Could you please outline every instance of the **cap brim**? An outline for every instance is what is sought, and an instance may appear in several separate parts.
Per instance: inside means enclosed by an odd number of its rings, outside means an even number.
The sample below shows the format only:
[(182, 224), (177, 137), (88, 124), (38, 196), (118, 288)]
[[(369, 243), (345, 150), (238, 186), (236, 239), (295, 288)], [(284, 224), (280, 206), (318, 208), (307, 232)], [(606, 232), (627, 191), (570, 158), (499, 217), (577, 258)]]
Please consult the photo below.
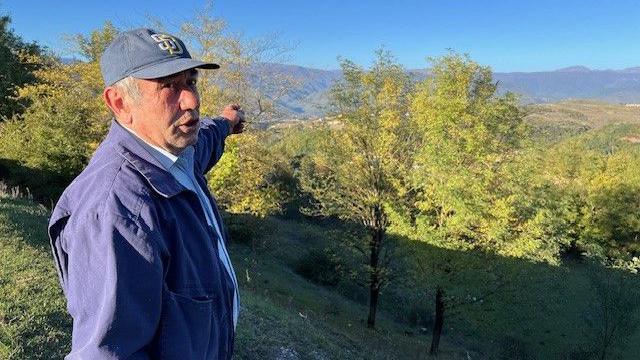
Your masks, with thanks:
[(142, 79), (154, 79), (168, 76), (187, 70), (196, 68), (209, 69), (217, 69), (221, 67), (218, 64), (199, 61), (188, 58), (174, 58), (170, 60), (139, 69), (130, 73), (129, 76)]

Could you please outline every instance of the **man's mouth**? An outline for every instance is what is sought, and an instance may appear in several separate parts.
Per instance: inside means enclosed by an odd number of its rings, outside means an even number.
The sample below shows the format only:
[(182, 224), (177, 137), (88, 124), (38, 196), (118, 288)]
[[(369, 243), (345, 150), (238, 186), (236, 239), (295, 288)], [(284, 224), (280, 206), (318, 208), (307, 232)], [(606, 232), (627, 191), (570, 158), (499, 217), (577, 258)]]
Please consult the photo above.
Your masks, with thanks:
[(199, 119), (195, 117), (181, 123), (178, 127), (182, 129), (183, 130), (191, 131), (199, 126)]

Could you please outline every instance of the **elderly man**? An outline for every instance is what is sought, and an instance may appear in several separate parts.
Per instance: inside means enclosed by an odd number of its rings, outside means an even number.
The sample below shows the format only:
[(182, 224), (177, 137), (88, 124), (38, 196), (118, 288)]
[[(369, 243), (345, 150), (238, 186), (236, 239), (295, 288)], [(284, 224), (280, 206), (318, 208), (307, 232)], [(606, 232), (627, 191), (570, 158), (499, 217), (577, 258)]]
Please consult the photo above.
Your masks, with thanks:
[(225, 245), (225, 231), (214, 200), (208, 190), (204, 174), (211, 169), (222, 155), (226, 136), (243, 131), (244, 114), (238, 105), (228, 105), (216, 119), (200, 119), (199, 114), (199, 95), (196, 87), (197, 69), (217, 69), (219, 65), (193, 60), (183, 42), (173, 36), (148, 29), (138, 29), (120, 34), (106, 49), (101, 59), (101, 69), (106, 87), (102, 97), (114, 116), (109, 133), (85, 169), (67, 188), (53, 211), (49, 227), (49, 233), (61, 283), (73, 321), (72, 346), (68, 359), (231, 359), (239, 306), (238, 285)]

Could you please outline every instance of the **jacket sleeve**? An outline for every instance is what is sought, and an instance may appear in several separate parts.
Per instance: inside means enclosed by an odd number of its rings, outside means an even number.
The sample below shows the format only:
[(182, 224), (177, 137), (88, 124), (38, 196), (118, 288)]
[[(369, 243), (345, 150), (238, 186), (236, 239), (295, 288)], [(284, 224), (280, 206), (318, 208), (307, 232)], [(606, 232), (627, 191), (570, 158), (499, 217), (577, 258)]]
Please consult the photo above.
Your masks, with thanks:
[(62, 234), (63, 246), (57, 248), (59, 253), (64, 247), (67, 267), (61, 280), (68, 300), (68, 309), (73, 318), (72, 352), (65, 359), (150, 359), (145, 347), (152, 342), (160, 320), (162, 301), (163, 271), (159, 253), (150, 233), (130, 219), (114, 214), (93, 214), (82, 219), (70, 220)]
[(197, 169), (201, 169), (202, 173), (205, 174), (215, 165), (223, 154), (224, 148), (225, 140), (229, 132), (229, 126), (228, 121), (221, 117), (211, 119), (203, 119), (200, 130), (197, 145), (196, 143), (194, 158)]

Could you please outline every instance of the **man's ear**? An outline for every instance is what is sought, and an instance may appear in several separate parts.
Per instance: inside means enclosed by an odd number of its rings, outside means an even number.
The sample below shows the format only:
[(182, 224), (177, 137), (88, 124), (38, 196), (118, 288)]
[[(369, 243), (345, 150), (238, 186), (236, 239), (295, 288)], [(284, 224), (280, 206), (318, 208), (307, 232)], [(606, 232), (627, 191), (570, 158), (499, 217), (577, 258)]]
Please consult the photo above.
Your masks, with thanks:
[(130, 124), (132, 120), (131, 118), (129, 101), (125, 97), (122, 91), (115, 87), (111, 86), (106, 88), (103, 92), (103, 99), (105, 103), (111, 110), (115, 118), (119, 120), (122, 123), (126, 124)]

